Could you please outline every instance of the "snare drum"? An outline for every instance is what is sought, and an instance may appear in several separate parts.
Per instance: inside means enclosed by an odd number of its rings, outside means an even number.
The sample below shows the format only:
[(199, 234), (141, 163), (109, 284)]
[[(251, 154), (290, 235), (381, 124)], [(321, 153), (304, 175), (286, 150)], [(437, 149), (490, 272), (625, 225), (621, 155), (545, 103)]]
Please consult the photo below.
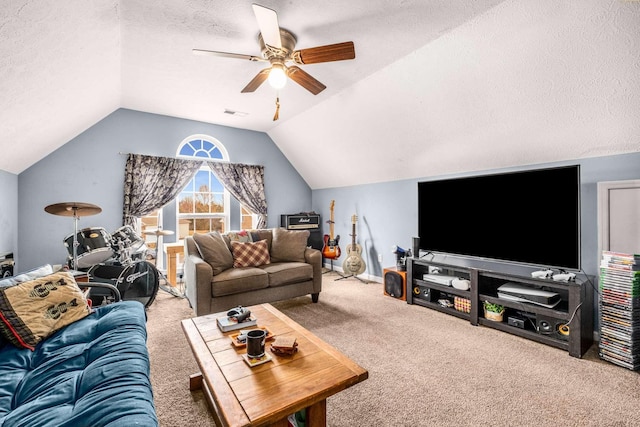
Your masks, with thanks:
[[(87, 268), (105, 261), (113, 256), (113, 251), (111, 245), (111, 238), (104, 228), (100, 227), (84, 228), (76, 234), (78, 243), (77, 252), (77, 266), (72, 266), (77, 269), (82, 268)], [(72, 234), (64, 238), (64, 243), (71, 257), (73, 257), (73, 251), (74, 235)]]

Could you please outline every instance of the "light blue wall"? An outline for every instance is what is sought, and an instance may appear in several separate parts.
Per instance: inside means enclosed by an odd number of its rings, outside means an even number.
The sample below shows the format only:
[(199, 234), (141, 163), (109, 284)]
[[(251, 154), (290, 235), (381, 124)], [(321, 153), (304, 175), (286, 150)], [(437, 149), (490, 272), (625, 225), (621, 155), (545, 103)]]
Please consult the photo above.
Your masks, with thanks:
[[(418, 234), (417, 201), (417, 183), (421, 181), (473, 175), (469, 174), (452, 175), (347, 187), (313, 190), (313, 209), (321, 214), (324, 220), (329, 218), (331, 200), (335, 200), (335, 234), (340, 235), (340, 246), (344, 253), (334, 264), (341, 267), (345, 258), (344, 249), (351, 241), (351, 216), (356, 213), (359, 219), (357, 226), (357, 241), (363, 248), (363, 256), (367, 266), (366, 274), (373, 278), (382, 278), (382, 268), (395, 266), (395, 256), (391, 250), (393, 244), (409, 250), (412, 245), (412, 238)], [(587, 275), (598, 275), (597, 234), (597, 182), (636, 179), (640, 179), (640, 153), (630, 154), (527, 166), (522, 168), (503, 169), (483, 172), (489, 173), (574, 164), (581, 164), (581, 231), (582, 268)], [(511, 265), (450, 257), (438, 257), (439, 261), (519, 273), (522, 268)], [(462, 221), (465, 215), (474, 215), (469, 206), (444, 204), (441, 208), (451, 210), (453, 215), (459, 215)], [(540, 199), (541, 195), (532, 195), (532, 203), (547, 203), (550, 209), (554, 209), (554, 205), (562, 202), (553, 200), (545, 201)], [(563, 236), (551, 236), (540, 241), (542, 247)], [(383, 262), (378, 264), (378, 254), (382, 254)], [(324, 223), (324, 234), (329, 233), (328, 226)], [(524, 274), (529, 274), (532, 268), (528, 268)]]
[(7, 252), (17, 252), (18, 204), (18, 176), (5, 171), (0, 170), (0, 193), (2, 196), (0, 206), (0, 254)]
[[(334, 216), (335, 224), (334, 233), (341, 236), (340, 245), (344, 254), (333, 263), (341, 269), (345, 256), (344, 248), (351, 242), (351, 215), (358, 214), (357, 233), (357, 241), (363, 248), (363, 257), (367, 266), (364, 276), (381, 282), (383, 268), (395, 266), (395, 256), (391, 250), (394, 244), (408, 250), (412, 245), (412, 237), (418, 234), (417, 201), (417, 183), (421, 181), (473, 175), (469, 174), (452, 175), (348, 187), (314, 190), (312, 207), (325, 218), (329, 218), (331, 200), (335, 200)], [(581, 164), (581, 260), (583, 272), (594, 280), (588, 285), (593, 289), (594, 330), (598, 330), (598, 267), (599, 263), (597, 219), (597, 182), (640, 179), (640, 153), (629, 154), (586, 159), (573, 161), (533, 165), (527, 167), (485, 171), (489, 173), (575, 164)], [(528, 276), (533, 269), (518, 265), (449, 256), (437, 256), (427, 259), (453, 264), (499, 271)], [(452, 210), (452, 215), (458, 215), (462, 221), (465, 215), (473, 215), (473, 211), (468, 206), (452, 204), (440, 208)], [(560, 201), (541, 199), (541, 195), (532, 195), (532, 203), (547, 203), (552, 210)], [(563, 236), (541, 236), (540, 247), (544, 251), (544, 246)], [(382, 254), (383, 262), (378, 264), (378, 254)], [(324, 223), (324, 233), (329, 233), (328, 226)]]
[[(103, 213), (80, 219), (79, 228), (103, 227), (110, 233), (122, 225), (123, 174), (126, 157), (119, 152), (167, 156), (174, 156), (178, 143), (191, 134), (209, 134), (225, 144), (232, 162), (264, 165), (269, 214), (268, 227), (280, 225), (280, 214), (314, 210), (322, 215), (324, 233), (328, 233), (329, 207), (331, 200), (335, 200), (335, 232), (341, 236), (340, 246), (344, 249), (351, 240), (351, 215), (358, 214), (357, 235), (367, 267), (365, 274), (373, 278), (381, 278), (383, 268), (395, 265), (395, 255), (390, 251), (394, 244), (409, 249), (412, 237), (417, 235), (417, 182), (428, 179), (439, 179), (470, 174), (461, 174), (347, 187), (311, 190), (266, 134), (233, 128), (128, 110), (121, 108), (18, 176), (18, 204), (17, 215), (4, 205), (0, 210), (0, 218), (6, 217), (10, 225), (18, 214), (18, 269), (23, 270), (48, 262), (61, 264), (68, 255), (62, 241), (74, 231), (72, 218), (51, 215), (44, 212), (44, 207), (50, 204), (69, 201), (95, 203), (103, 209)], [(596, 275), (598, 262), (597, 245), (597, 182), (632, 179), (640, 179), (640, 153), (629, 154), (482, 172), (488, 173), (571, 164), (581, 164), (582, 194), (582, 266), (587, 274)], [(175, 228), (175, 203), (170, 203), (164, 210), (166, 228)], [(5, 180), (11, 197), (11, 188), (15, 188), (15, 175), (0, 172), (0, 184)], [(17, 236), (3, 233), (0, 241), (16, 242)], [(512, 268), (492, 263), (482, 263), (485, 268)], [(239, 228), (238, 217), (234, 214), (230, 228)], [(341, 267), (345, 255), (334, 262)], [(378, 254), (382, 254), (383, 262), (378, 264)], [(551, 210), (556, 201), (548, 201)], [(165, 241), (173, 241), (176, 237), (170, 236)], [(232, 206), (237, 213), (238, 206), (235, 202)]]
[[(268, 227), (280, 225), (280, 214), (311, 210), (311, 190), (270, 138), (263, 133), (123, 109), (119, 109), (102, 120), (18, 176), (18, 234), (20, 243), (16, 261), (17, 272), (46, 263), (63, 264), (69, 254), (63, 243), (65, 238), (74, 234), (73, 218), (48, 214), (44, 210), (45, 206), (62, 202), (79, 202), (96, 204), (102, 208), (101, 214), (80, 218), (78, 228), (101, 227), (110, 233), (122, 226), (123, 184), (126, 156), (118, 153), (129, 153), (175, 157), (176, 149), (182, 140), (193, 134), (205, 134), (214, 137), (224, 145), (232, 162), (263, 165), (265, 169), (265, 189), (268, 206)], [(164, 208), (164, 228), (175, 230), (175, 202)], [(239, 228), (239, 208), (236, 202), (233, 207), (231, 228)], [(168, 236), (164, 242), (175, 241), (175, 236)]]

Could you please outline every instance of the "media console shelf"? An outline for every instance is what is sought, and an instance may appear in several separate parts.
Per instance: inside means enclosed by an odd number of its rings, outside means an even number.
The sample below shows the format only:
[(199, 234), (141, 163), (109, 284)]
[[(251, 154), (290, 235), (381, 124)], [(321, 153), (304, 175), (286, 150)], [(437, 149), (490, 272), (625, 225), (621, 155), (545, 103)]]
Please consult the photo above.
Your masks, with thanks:
[[(469, 320), (472, 325), (480, 325), (493, 328), (565, 350), (572, 356), (580, 358), (593, 344), (593, 292), (585, 282), (561, 282), (450, 265), (418, 259), (410, 258), (407, 264), (407, 303), (419, 305)], [(497, 288), (506, 283), (513, 283), (534, 289), (545, 289), (560, 294), (561, 300), (554, 308), (548, 308), (537, 304), (509, 300), (499, 297)], [(429, 274), (435, 268), (439, 268), (440, 274), (464, 278), (470, 280), (470, 290), (462, 290), (423, 279), (424, 274)], [(499, 304), (505, 307), (504, 319), (501, 323), (484, 318), (483, 301)], [(438, 303), (438, 299), (446, 298), (453, 299), (457, 297), (465, 298), (470, 301), (469, 313), (462, 312), (454, 308), (445, 307)], [(570, 329), (561, 328), (565, 324)]]
[[(471, 321), (477, 317), (477, 305), (471, 303), (472, 299), (471, 290), (463, 290), (437, 283), (433, 281), (423, 279), (424, 274), (430, 274), (433, 269), (439, 269), (438, 274), (444, 276), (451, 276), (463, 278), (470, 280), (472, 271), (468, 269), (437, 263), (425, 263), (419, 262), (412, 264), (414, 266), (407, 269), (408, 276), (407, 281), (408, 288), (406, 292), (408, 304), (415, 304), (430, 308)], [(470, 312), (466, 312), (455, 308), (455, 296), (469, 300)], [(448, 307), (441, 305), (438, 301), (443, 299), (450, 300), (454, 306)]]

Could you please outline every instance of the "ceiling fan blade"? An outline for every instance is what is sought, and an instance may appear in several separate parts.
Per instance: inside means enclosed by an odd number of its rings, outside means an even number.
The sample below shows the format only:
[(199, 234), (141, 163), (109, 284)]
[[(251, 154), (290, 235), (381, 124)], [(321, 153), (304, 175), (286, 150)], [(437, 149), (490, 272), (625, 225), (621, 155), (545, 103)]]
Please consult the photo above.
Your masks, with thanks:
[(253, 92), (269, 77), (270, 68), (265, 68), (258, 73), (242, 90), (241, 93), (246, 93)]
[(277, 13), (273, 10), (254, 3), (252, 6), (255, 14), (262, 38), (265, 44), (276, 48), (281, 49), (282, 47), (280, 34), (280, 30), (278, 22)]
[(335, 61), (355, 59), (355, 50), (353, 42), (350, 41), (346, 42), (311, 48), (303, 49), (293, 52), (292, 59), (299, 64), (310, 64)]
[(288, 76), (297, 83), (315, 95), (326, 89), (326, 86), (320, 82), (300, 68), (296, 66), (288, 67)]
[(241, 54), (224, 52), (204, 50), (200, 49), (192, 49), (193, 53), (198, 55), (215, 56), (226, 57), (230, 58), (246, 60), (255, 61), (268, 61), (261, 57), (250, 55)]

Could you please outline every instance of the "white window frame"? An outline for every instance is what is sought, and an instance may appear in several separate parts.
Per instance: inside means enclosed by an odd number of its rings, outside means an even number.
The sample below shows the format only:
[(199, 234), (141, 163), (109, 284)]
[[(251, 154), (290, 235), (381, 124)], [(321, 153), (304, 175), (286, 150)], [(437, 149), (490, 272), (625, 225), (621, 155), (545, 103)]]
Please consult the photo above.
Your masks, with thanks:
[[(229, 157), (228, 152), (222, 143), (217, 139), (209, 135), (201, 134), (194, 134), (186, 138), (179, 144), (175, 155), (179, 158), (199, 160), (210, 161), (218, 161), (229, 162)], [(224, 223), (225, 231), (228, 231), (230, 227), (230, 194), (223, 185), (223, 194), (224, 212), (220, 213), (213, 213), (199, 214), (193, 213), (185, 214), (179, 212), (180, 203), (178, 198), (176, 201), (176, 227), (178, 238), (181, 238), (179, 225), (181, 219), (216, 218), (221, 218)], [(180, 154), (184, 146), (198, 140), (206, 141), (214, 145), (221, 153), (222, 159), (200, 156), (189, 156)], [(217, 179), (207, 164), (203, 164), (199, 170), (211, 174), (213, 179)], [(210, 152), (200, 149), (196, 149), (196, 153), (206, 153), (210, 156)]]

